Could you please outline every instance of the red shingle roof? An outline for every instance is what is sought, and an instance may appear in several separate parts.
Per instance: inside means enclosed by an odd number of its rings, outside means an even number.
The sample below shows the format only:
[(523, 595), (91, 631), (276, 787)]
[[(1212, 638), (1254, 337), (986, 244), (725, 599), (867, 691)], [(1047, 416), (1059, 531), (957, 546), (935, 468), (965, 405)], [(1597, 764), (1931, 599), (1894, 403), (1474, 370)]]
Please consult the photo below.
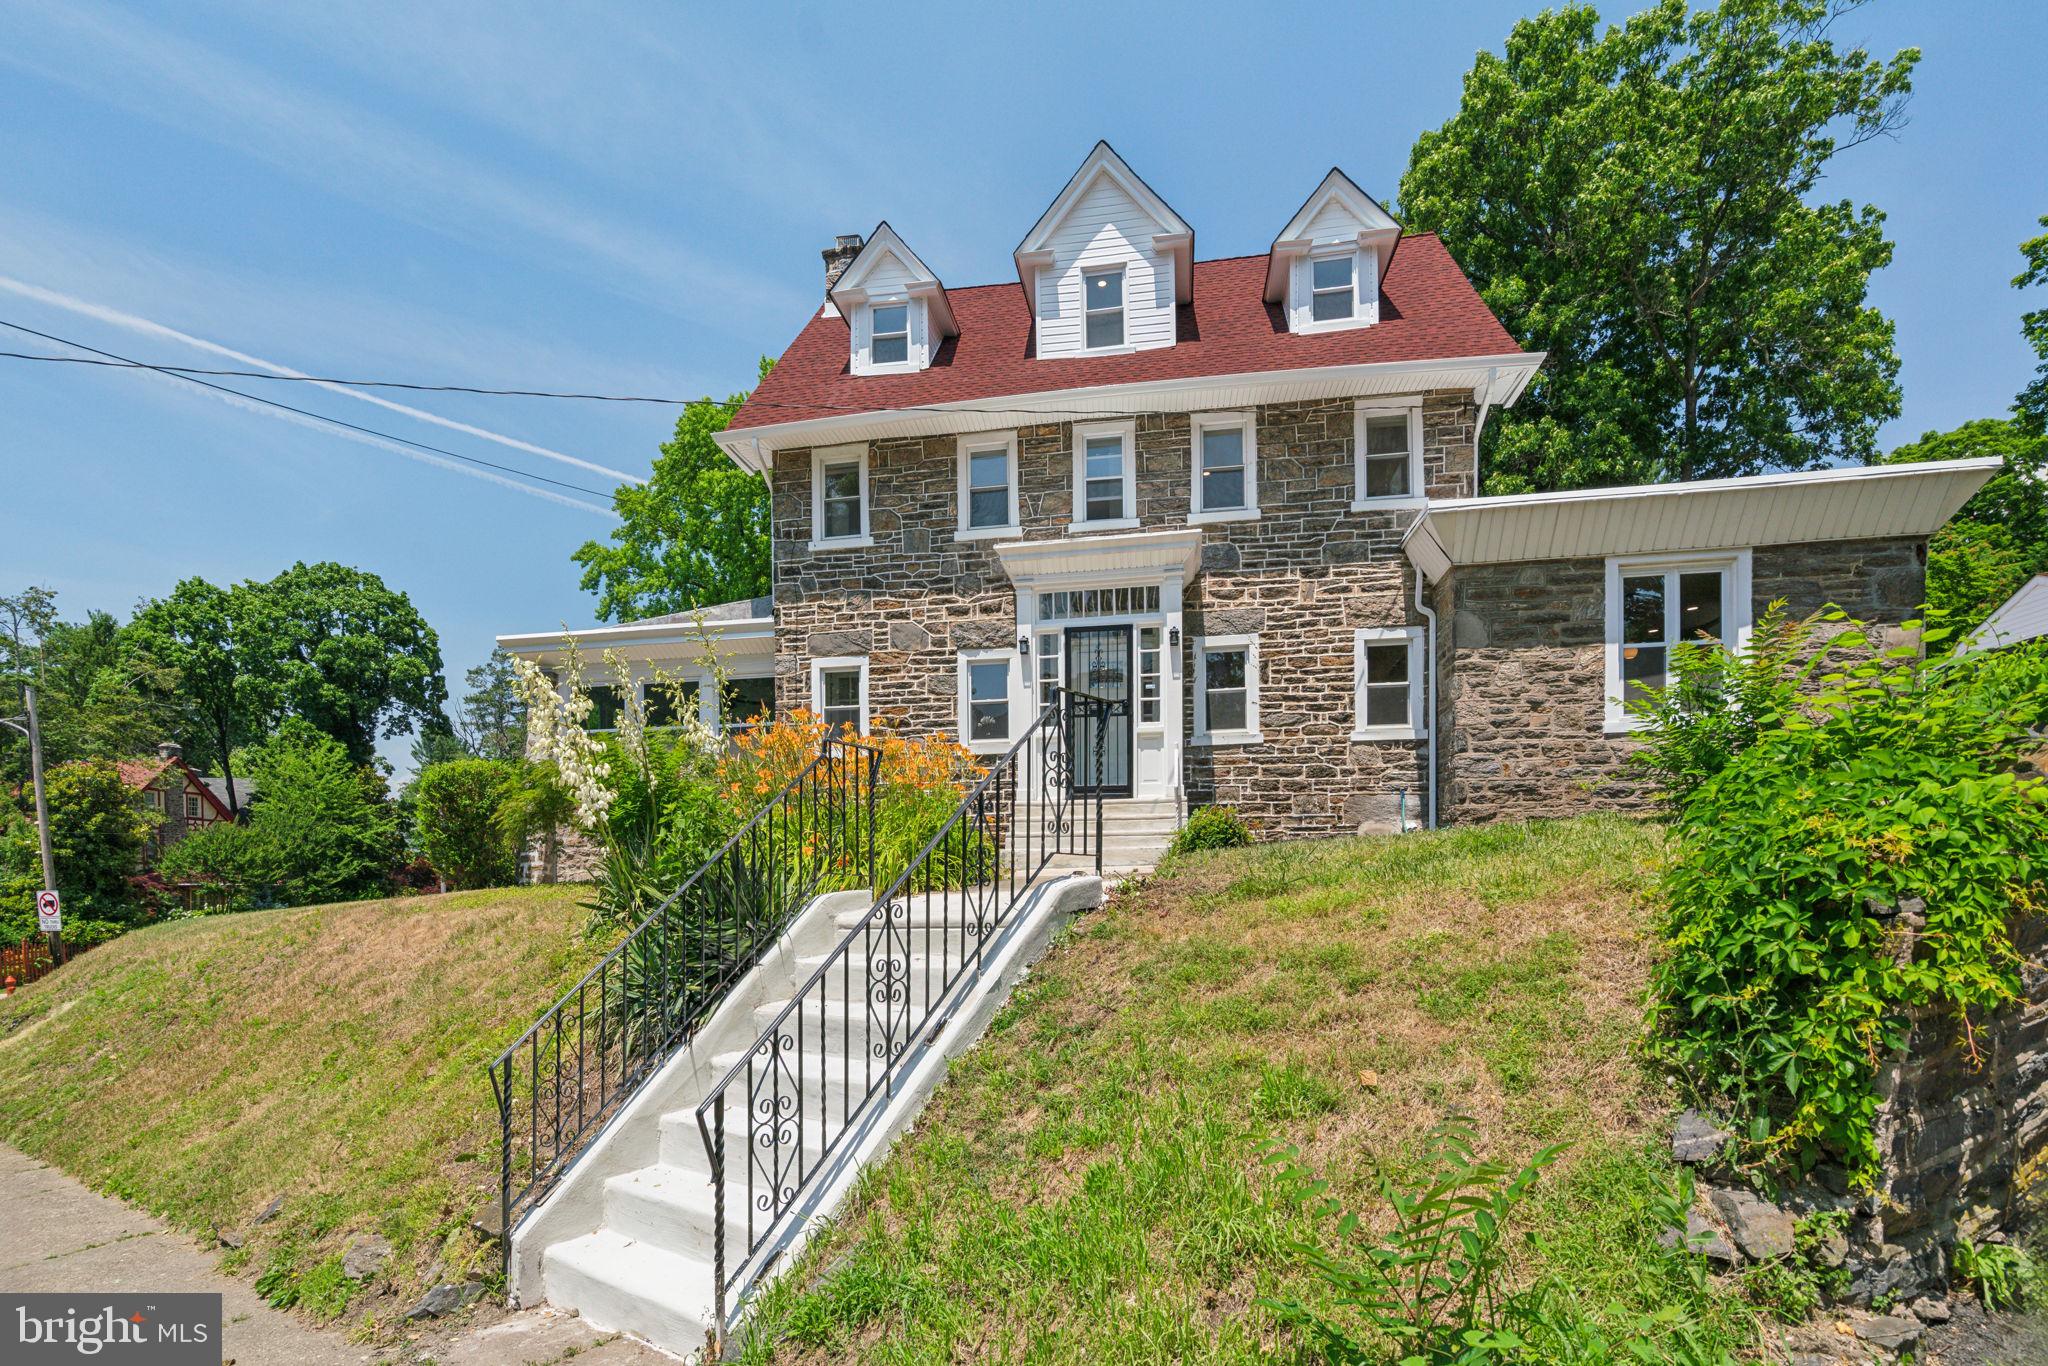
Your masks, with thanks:
[(1034, 359), (1032, 319), (1018, 283), (947, 289), (960, 331), (941, 348), (931, 368), (914, 374), (856, 377), (850, 373), (848, 327), (844, 318), (816, 313), (729, 424), (734, 430), (865, 412), (1086, 387), (1343, 365), (1511, 354), (1520, 351), (1434, 233), (1404, 237), (1382, 281), (1381, 320), (1371, 327), (1301, 335), (1286, 332), (1283, 308), (1263, 302), (1267, 255), (1195, 262), (1192, 305), (1181, 307), (1177, 344), (1114, 357)]

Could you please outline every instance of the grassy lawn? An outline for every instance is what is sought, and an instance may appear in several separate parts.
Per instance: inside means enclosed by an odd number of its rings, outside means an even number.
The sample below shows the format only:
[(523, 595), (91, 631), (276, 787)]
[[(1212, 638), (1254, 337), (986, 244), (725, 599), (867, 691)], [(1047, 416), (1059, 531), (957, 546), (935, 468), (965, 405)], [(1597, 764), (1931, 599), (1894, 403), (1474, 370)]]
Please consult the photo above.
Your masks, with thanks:
[[(465, 1226), (495, 1196), (496, 1119), (483, 1069), (486, 1061), (591, 961), (578, 888), (522, 888), (190, 919), (142, 930), (110, 943), (0, 1004), (0, 1139), (204, 1237), (216, 1229), (247, 1238), (228, 1266), (263, 1276), (258, 1287), (321, 1318), (386, 1321), (431, 1279), (496, 1274), (496, 1260)], [(352, 1292), (338, 1259), (354, 1234), (382, 1233), (397, 1250), (376, 1287)], [(282, 1211), (259, 1227), (251, 1221), (276, 1196)]]
[[(1001, 1014), (984, 1044), (960, 1062), (911, 1135), (867, 1179), (840, 1219), (763, 1298), (745, 1356), (754, 1361), (1151, 1363), (1296, 1360), (1300, 1353), (1255, 1299), (1281, 1290), (1323, 1300), (1287, 1244), (1316, 1232), (1271, 1198), (1262, 1142), (1291, 1140), (1345, 1193), (1363, 1194), (1370, 1161), (1402, 1169), (1426, 1129), (1454, 1112), (1475, 1118), (1486, 1154), (1519, 1163), (1550, 1142), (1573, 1146), (1538, 1186), (1527, 1229), (1540, 1241), (1522, 1262), (1562, 1272), (1592, 1308), (1649, 1309), (1683, 1294), (1669, 1259), (1648, 1254), (1657, 1230), (1646, 1202), (1671, 1173), (1662, 1151), (1670, 1102), (1633, 1061), (1649, 943), (1640, 926), (1656, 833), (1643, 825), (1598, 818), (1536, 826), (1507, 825), (1401, 838), (1265, 846), (1193, 859), (1124, 893), (1065, 937)], [(1755, 1341), (1749, 1311), (1712, 1290), (1688, 1304), (1738, 1356)]]

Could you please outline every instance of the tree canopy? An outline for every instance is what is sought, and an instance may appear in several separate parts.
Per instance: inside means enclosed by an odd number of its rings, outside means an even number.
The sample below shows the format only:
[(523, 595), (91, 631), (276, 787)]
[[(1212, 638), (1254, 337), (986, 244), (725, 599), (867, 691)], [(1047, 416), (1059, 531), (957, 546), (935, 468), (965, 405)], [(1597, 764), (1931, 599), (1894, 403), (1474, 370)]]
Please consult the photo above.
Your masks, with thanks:
[[(2015, 408), (2026, 429), (2037, 435), (2048, 433), (2048, 307), (2026, 311), (2022, 316), (2023, 334), (2040, 360), (2035, 376), (2018, 397)], [(2016, 289), (2048, 284), (2048, 232), (2022, 242), (2020, 249), (2027, 266), (2012, 282)], [(2040, 226), (2048, 229), (2048, 213), (2039, 219)]]
[[(737, 468), (712, 439), (725, 428), (747, 395), (740, 392), (720, 402), (707, 398), (689, 404), (678, 418), (673, 437), (661, 447), (646, 485), (622, 485), (614, 492), (614, 506), (621, 519), (609, 542), (588, 541), (571, 557), (584, 568), (580, 587), (597, 595), (599, 620), (628, 620), (764, 595), (769, 591), (769, 503), (764, 481)], [(773, 363), (763, 358), (759, 371), (764, 377)]]
[(232, 766), (235, 748), (263, 737), (271, 710), (264, 672), (268, 664), (264, 646), (252, 629), (247, 585), (229, 590), (194, 576), (177, 584), (169, 596), (143, 603), (128, 629), (132, 639), (168, 668), (179, 701), (189, 710), (195, 727), (229, 783), (230, 808), (239, 814), (240, 802)]
[(1927, 568), (1927, 606), (1945, 614), (1958, 639), (1982, 621), (2033, 575), (2048, 571), (2048, 475), (2048, 436), (2030, 433), (2021, 419), (1975, 419), (1949, 432), (1929, 432), (1885, 456), (1886, 463), (1998, 456), (2006, 463), (1930, 540)]
[(1869, 276), (1892, 255), (1875, 207), (1810, 200), (1830, 159), (1841, 151), (1899, 128), (1917, 49), (1884, 60), (1833, 44), (1829, 28), (1850, 0), (1728, 0), (1707, 10), (1668, 0), (1605, 30), (1591, 6), (1572, 5), (1517, 22), (1501, 55), (1481, 53), (1465, 79), (1458, 113), (1418, 139), (1401, 182), (1399, 208), (1408, 229), (1437, 232), (1520, 343), (1549, 353), (1549, 363), (1519, 404), (1490, 423), (1481, 465), (1489, 493), (1724, 476), (1873, 458), (1877, 426), (1900, 411), (1892, 322), (1865, 301)]

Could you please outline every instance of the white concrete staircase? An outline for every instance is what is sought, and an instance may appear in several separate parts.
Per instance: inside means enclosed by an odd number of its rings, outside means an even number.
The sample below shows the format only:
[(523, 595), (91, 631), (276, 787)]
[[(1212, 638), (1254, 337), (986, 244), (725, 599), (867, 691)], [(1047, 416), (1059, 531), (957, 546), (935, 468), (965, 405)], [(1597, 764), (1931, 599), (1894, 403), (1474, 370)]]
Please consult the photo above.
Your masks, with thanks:
[[(1164, 856), (1168, 844), (1185, 820), (1178, 799), (1105, 798), (1102, 805), (1104, 846), (1103, 870), (1106, 875), (1128, 876), (1152, 871)], [(1055, 860), (1056, 866), (1093, 869), (1093, 856), (1064, 855)]]
[[(813, 901), (697, 1035), (627, 1107), (513, 1236), (511, 1269), (514, 1300), (575, 1309), (597, 1329), (626, 1332), (680, 1356), (700, 1351), (714, 1331), (715, 1188), (697, 1117), (697, 1107), (733, 1066), (744, 1061), (797, 992), (804, 990), (805, 1072), (800, 1089), (802, 1113), (840, 1116), (870, 1093), (871, 1048), (866, 1001), (870, 960), (860, 948), (834, 959), (834, 949), (850, 934), (868, 935), (869, 894), (839, 893)], [(892, 923), (910, 1021), (938, 1012), (912, 1042), (893, 1094), (876, 1092), (822, 1165), (826, 1135), (811, 1126), (797, 1140), (809, 1179), (780, 1222), (756, 1208), (749, 1223), (747, 1103), (744, 1081), (726, 1097), (728, 1271), (741, 1266), (754, 1245), (761, 1275), (785, 1265), (813, 1226), (836, 1207), (862, 1168), (883, 1154), (943, 1077), (947, 1060), (973, 1043), (1016, 982), (1071, 913), (1101, 903), (1101, 882), (1090, 875), (1054, 869), (1020, 891), (1002, 926), (980, 946), (982, 973), (947, 997), (940, 990), (949, 965), (957, 971), (976, 947), (960, 924), (970, 919), (959, 893), (918, 895)], [(728, 1299), (726, 1331), (739, 1317), (737, 1292)]]

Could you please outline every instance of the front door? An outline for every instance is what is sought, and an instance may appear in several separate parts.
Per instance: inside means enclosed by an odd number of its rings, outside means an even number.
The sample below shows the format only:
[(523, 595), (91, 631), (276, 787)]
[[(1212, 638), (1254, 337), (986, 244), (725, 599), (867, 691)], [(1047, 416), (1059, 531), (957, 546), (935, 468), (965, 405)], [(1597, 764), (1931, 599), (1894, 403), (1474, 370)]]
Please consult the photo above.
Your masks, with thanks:
[(1069, 734), (1073, 764), (1073, 792), (1093, 796), (1097, 790), (1096, 748), (1098, 727), (1101, 731), (1100, 791), (1103, 796), (1126, 797), (1132, 795), (1132, 630), (1131, 626), (1071, 627), (1065, 633), (1067, 687), (1073, 691), (1124, 704), (1106, 718), (1077, 714)]

